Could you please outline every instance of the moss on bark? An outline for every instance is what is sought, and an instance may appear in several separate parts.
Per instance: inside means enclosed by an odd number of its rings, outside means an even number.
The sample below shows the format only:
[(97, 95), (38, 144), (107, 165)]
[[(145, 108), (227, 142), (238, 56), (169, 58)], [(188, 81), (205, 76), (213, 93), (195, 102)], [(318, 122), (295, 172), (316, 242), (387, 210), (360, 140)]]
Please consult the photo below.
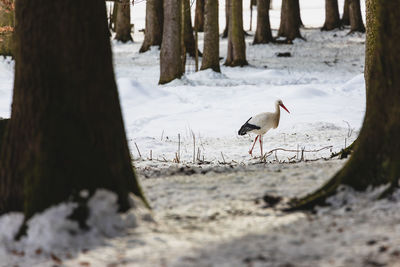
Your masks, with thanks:
[(326, 198), (336, 192), (337, 187), (341, 184), (345, 184), (357, 190), (364, 190), (370, 186), (378, 186), (386, 183), (391, 185), (386, 194), (398, 186), (400, 174), (400, 142), (398, 138), (400, 134), (400, 107), (397, 103), (400, 103), (400, 59), (400, 33), (398, 29), (400, 25), (398, 18), (400, 14), (400, 2), (396, 1), (390, 2), (379, 0), (373, 8), (367, 4), (368, 15), (376, 18), (368, 20), (368, 23), (376, 23), (367, 27), (375, 32), (367, 43), (368, 60), (367, 86), (367, 105), (364, 123), (354, 148), (354, 153), (344, 167), (325, 185), (315, 192), (301, 199), (293, 199), (292, 204), (292, 209), (308, 209), (325, 202)]

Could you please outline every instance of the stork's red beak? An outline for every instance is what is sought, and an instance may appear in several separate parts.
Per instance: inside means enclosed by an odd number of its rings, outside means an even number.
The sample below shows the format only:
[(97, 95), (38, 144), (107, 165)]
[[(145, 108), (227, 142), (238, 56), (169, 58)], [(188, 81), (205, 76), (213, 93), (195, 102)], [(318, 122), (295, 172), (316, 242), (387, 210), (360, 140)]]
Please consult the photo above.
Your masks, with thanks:
[(286, 107), (282, 104), (279, 105), (283, 108), (290, 114), (290, 113)]

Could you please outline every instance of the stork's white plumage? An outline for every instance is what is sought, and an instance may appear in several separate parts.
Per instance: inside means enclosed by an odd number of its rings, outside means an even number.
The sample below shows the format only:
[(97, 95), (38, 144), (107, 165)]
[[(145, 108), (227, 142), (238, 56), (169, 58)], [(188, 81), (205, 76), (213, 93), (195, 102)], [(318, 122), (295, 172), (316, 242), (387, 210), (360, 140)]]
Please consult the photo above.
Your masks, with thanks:
[(259, 137), (261, 156), (263, 156), (262, 138), (264, 134), (268, 132), (272, 128), (274, 129), (278, 127), (280, 119), (280, 107), (284, 108), (288, 113), (290, 113), (281, 100), (277, 100), (275, 103), (276, 110), (274, 113), (268, 112), (261, 113), (251, 118), (242, 126), (238, 132), (239, 135), (244, 135), (248, 133), (253, 133), (257, 135), (252, 147), (249, 151), (250, 156), (251, 155), (256, 142)]

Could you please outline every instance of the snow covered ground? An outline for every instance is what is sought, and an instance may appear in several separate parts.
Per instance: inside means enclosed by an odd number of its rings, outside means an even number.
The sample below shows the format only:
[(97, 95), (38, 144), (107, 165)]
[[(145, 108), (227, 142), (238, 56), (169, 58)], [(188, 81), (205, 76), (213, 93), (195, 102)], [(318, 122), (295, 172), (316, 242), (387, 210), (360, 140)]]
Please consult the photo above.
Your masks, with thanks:
[[(159, 72), (159, 52), (157, 48), (143, 54), (138, 53), (143, 37), (145, 1), (138, 1), (132, 9), (132, 21), (135, 25), (134, 43), (123, 44), (113, 41), (115, 72), (131, 151), (144, 189), (153, 208), (152, 217), (142, 209), (136, 208), (123, 215), (115, 215), (115, 202), (112, 194), (102, 191), (93, 199), (91, 231), (83, 233), (72, 223), (62, 219), (74, 206), (70, 203), (65, 203), (51, 209), (31, 222), (31, 233), (19, 243), (10, 239), (22, 220), (22, 214), (11, 214), (0, 217), (0, 266), (274, 266), (400, 266), (400, 234), (397, 196), (390, 200), (369, 202), (378, 192), (356, 194), (346, 189), (333, 200), (334, 208), (319, 209), (317, 214), (294, 213), (286, 214), (265, 208), (261, 197), (266, 193), (292, 197), (306, 194), (319, 186), (346, 163), (338, 160), (323, 160), (352, 142), (357, 137), (365, 110), (365, 88), (363, 75), (365, 34), (346, 35), (348, 31), (319, 32), (324, 20), (324, 1), (310, 1), (300, 0), (302, 18), (306, 28), (300, 31), (307, 41), (298, 40), (292, 45), (251, 45), (253, 36), (246, 37), (248, 67), (229, 68), (222, 66), (220, 75), (211, 71), (194, 72), (194, 62), (190, 60), (183, 78), (162, 86), (158, 86)], [(254, 136), (238, 136), (237, 131), (248, 118), (260, 112), (273, 111), (273, 103), (278, 98), (282, 100), (291, 113), (282, 112), (280, 126), (264, 136), (264, 151), (280, 148), (291, 151), (280, 150), (267, 157), (265, 163), (247, 154)], [(0, 117), (10, 117), (14, 61), (0, 58)], [(280, 1), (274, 0), (270, 16), (274, 35), (279, 25)], [(249, 29), (249, 1), (244, 0), (244, 28)], [(220, 1), (220, 30), (224, 28), (224, 1)], [(221, 57), (225, 57), (227, 46), (226, 40), (220, 40)], [(279, 52), (291, 52), (291, 58), (276, 57)], [(292, 151), (305, 151), (303, 159), (318, 161), (300, 162), (301, 152)], [(180, 155), (180, 164), (174, 163), (177, 151)], [(254, 10), (252, 29), (256, 27)], [(257, 145), (253, 155), (260, 155)], [(198, 47), (202, 48), (202, 33)], [(338, 1), (342, 11), (343, 1)], [(71, 236), (70, 232), (82, 235)]]

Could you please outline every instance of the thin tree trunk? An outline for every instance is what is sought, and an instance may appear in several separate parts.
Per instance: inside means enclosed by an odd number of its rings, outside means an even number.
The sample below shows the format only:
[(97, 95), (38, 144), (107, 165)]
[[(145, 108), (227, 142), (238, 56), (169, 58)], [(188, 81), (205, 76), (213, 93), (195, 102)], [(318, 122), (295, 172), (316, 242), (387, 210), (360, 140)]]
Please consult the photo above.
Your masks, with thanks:
[(196, 0), (195, 19), (194, 25), (195, 29), (197, 29), (198, 32), (202, 32), (204, 31), (205, 15), (204, 16), (205, 8), (205, 0)]
[(113, 31), (115, 32), (116, 30), (116, 23), (118, 11), (118, 5), (115, 1), (113, 4), (113, 7), (111, 16), (110, 20), (110, 24), (109, 28)]
[(281, 20), (279, 29), (278, 34), (279, 37), (286, 37), (287, 41), (290, 42), (296, 38), (303, 38), (300, 33), (300, 29), (299, 12), (297, 6), (298, 8), (298, 0), (282, 0), (281, 15)]
[(249, 31), (252, 31), (252, 22), (253, 20), (252, 21), (253, 14), (252, 16), (253, 12), (253, 6), (257, 6), (257, 0), (251, 0), (250, 3), (250, 24)]
[(349, 8), (350, 0), (345, 0), (344, 2), (343, 13), (341, 21), (341, 24), (344, 26), (348, 26), (350, 25)]
[(230, 4), (231, 0), (225, 0), (225, 17), (226, 19), (225, 28), (222, 35), (222, 38), (226, 38), (228, 37), (229, 21), (229, 16)]
[(341, 22), (339, 13), (338, 2), (337, 0), (325, 0), (325, 22), (321, 30), (329, 31), (335, 29), (340, 28), (341, 26)]
[(191, 19), (191, 13), (190, 0), (182, 0), (183, 2), (183, 6), (184, 12), (183, 16), (184, 26), (183, 24), (184, 30), (184, 42), (186, 51), (191, 57), (195, 57), (196, 53), (196, 48), (195, 41)]
[(257, 26), (253, 44), (259, 44), (268, 43), (273, 41), (270, 24), (269, 13), (270, 0), (258, 0), (257, 5)]
[(126, 210), (130, 205), (128, 199), (129, 192), (142, 196), (132, 165), (120, 108), (118, 94), (113, 72), (111, 48), (108, 33), (105, 3), (97, 0), (76, 1), (72, 0), (57, 1), (51, 0), (42, 0), (39, 5), (36, 1), (16, 1), (16, 50), (15, 77), (11, 118), (4, 139), (4, 143), (0, 155), (0, 213), (15, 210), (25, 210), (25, 221), (34, 214), (71, 197), (78, 198), (81, 190), (88, 190), (91, 195), (99, 188), (110, 189), (118, 194), (119, 209)]
[(357, 190), (364, 190), (371, 186), (378, 186), (388, 183), (392, 184), (383, 195), (390, 193), (399, 186), (400, 168), (400, 142), (398, 138), (400, 134), (400, 109), (398, 105), (400, 101), (400, 56), (400, 34), (398, 30), (400, 26), (400, 5), (399, 1), (380, 1), (366, 0), (368, 23), (374, 23), (368, 26), (369, 34), (367, 34), (366, 64), (370, 64), (366, 69), (368, 70), (366, 79), (367, 91), (367, 99), (366, 112), (362, 128), (355, 144), (354, 152), (344, 167), (327, 183), (315, 192), (304, 198), (293, 202), (293, 209), (309, 209), (317, 205), (324, 204), (327, 197), (335, 193), (340, 184), (345, 184)]
[(181, 31), (182, 13), (182, 0), (164, 0), (164, 15), (163, 32), (163, 36), (160, 55), (160, 77), (159, 84), (164, 84), (182, 76), (184, 72), (182, 61), (182, 35)]
[(116, 28), (116, 34), (115, 39), (124, 43), (129, 41), (133, 41), (131, 34), (130, 10), (130, 0), (121, 0), (121, 2), (116, 2), (117, 6)]
[(205, 28), (204, 37), (204, 51), (202, 62), (201, 70), (210, 68), (217, 72), (220, 72), (219, 55), (219, 35), (218, 12), (218, 0), (205, 0), (205, 21), (204, 30)]
[(139, 52), (141, 53), (145, 52), (149, 50), (151, 46), (161, 46), (162, 39), (163, 23), (163, 0), (146, 0), (146, 16), (145, 37), (142, 45)]
[(248, 65), (246, 58), (246, 47), (245, 43), (243, 27), (242, 6), (242, 0), (230, 0), (229, 21), (228, 42), (228, 46), (227, 57), (225, 63), (226, 66), (241, 66)]
[(360, 0), (349, 0), (350, 2), (349, 8), (350, 16), (350, 24), (351, 26), (350, 33), (356, 32), (360, 32), (364, 33), (365, 31), (365, 27), (363, 23), (361, 12), (360, 4)]

